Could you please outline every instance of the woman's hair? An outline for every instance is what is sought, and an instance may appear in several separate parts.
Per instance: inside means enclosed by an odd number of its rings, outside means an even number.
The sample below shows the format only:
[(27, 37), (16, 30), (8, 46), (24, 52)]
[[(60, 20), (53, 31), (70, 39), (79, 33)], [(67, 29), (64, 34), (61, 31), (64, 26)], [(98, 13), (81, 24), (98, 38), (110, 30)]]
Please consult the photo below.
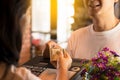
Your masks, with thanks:
[(30, 5), (30, 0), (0, 0), (0, 12), (1, 10), (0, 15), (0, 62), (3, 62), (7, 64), (8, 65), (14, 64), (15, 66), (18, 63), (20, 50), (21, 50), (22, 40), (22, 33), (21, 29), (22, 31), (20, 24), (20, 19), (23, 14), (25, 14), (26, 11)]

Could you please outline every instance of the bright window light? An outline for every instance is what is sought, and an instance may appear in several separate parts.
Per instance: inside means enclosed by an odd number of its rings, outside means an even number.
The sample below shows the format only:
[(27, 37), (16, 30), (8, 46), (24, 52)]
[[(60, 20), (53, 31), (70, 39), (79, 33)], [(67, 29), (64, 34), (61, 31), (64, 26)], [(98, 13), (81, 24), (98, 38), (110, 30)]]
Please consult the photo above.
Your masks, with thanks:
[(46, 34), (50, 32), (50, 0), (32, 0), (32, 32), (36, 32), (31, 35), (35, 38), (41, 38), (45, 40), (47, 39), (48, 41), (50, 38), (50, 34)]
[[(57, 22), (58, 20), (57, 25), (57, 39), (58, 43), (61, 43), (66, 42), (70, 34), (71, 30), (71, 25), (74, 21), (74, 20), (71, 16), (75, 15), (74, 14), (74, 8), (73, 3), (74, 5), (74, 0), (58, 0), (58, 18)], [(65, 46), (66, 45), (62, 46), (65, 47)]]

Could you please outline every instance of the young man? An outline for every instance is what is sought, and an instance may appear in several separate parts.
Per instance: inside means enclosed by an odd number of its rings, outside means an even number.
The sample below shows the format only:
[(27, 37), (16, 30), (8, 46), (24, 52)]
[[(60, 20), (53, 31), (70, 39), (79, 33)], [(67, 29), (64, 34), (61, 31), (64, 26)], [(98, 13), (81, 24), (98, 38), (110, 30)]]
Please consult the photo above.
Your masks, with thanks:
[(120, 54), (120, 40), (119, 42), (120, 34), (120, 24), (119, 20), (115, 17), (114, 10), (114, 5), (119, 1), (117, 0), (83, 0), (86, 8), (87, 9), (90, 16), (93, 22), (94, 23), (86, 27), (82, 28), (79, 29), (73, 32), (68, 42), (68, 45), (67, 50), (73, 58), (90, 59), (96, 55), (98, 51), (105, 47), (108, 47)]

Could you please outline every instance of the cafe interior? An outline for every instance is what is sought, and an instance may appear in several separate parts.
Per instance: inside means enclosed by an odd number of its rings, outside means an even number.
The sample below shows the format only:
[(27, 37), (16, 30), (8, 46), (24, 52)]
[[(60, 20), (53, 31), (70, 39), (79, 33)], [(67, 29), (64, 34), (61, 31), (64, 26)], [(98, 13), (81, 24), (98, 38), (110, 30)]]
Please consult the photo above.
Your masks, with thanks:
[[(58, 43), (62, 48), (66, 48), (67, 44), (67, 40), (73, 31), (79, 28), (87, 25), (91, 23), (91, 21), (86, 13), (85, 9), (84, 9), (82, 0), (47, 0), (32, 0), (32, 8), (30, 13), (32, 17), (31, 20), (31, 24), (32, 26), (25, 29), (25, 34), (24, 32), (25, 39), (23, 39), (24, 42), (23, 47), (21, 53), (21, 59), (20, 64), (23, 64), (30, 59), (36, 56), (42, 56), (43, 54), (42, 46), (43, 48), (45, 44), (47, 41), (52, 40)], [(35, 45), (39, 45), (39, 48), (36, 48)], [(79, 15), (80, 14), (82, 15)]]
[[(45, 71), (44, 70), (47, 70), (46, 67), (49, 68), (48, 72), (52, 71), (52, 72), (48, 74), (53, 74), (55, 70), (49, 63), (49, 58), (44, 58), (45, 51), (46, 50), (45, 47), (46, 43), (51, 40), (57, 43), (61, 48), (66, 49), (67, 45), (67, 41), (69, 38), (72, 32), (78, 29), (86, 26), (92, 23), (92, 21), (88, 15), (83, 3), (83, 0), (32, 0), (31, 10), (29, 13), (31, 17), (31, 26), (26, 27), (23, 36), (23, 40), (22, 49), (20, 55), (20, 59), (19, 64), (20, 66), (24, 66), (28, 68), (30, 68), (29, 66), (35, 65), (36, 66), (40, 66), (36, 64), (44, 65), (42, 66), (42, 70), (43, 69), (42, 73), (38, 71), (40, 73), (38, 73), (33, 70), (34, 75), (38, 75), (42, 74), (41, 76), (44, 78), (46, 77), (44, 76), (48, 76), (47, 79), (43, 79), (44, 80), (55, 80), (48, 77), (50, 77), (47, 73), (41, 74)], [(80, 68), (79, 61), (75, 59), (72, 64), (73, 65), (71, 68), (70, 73), (69, 71), (71, 80), (82, 80), (79, 75), (81, 72)], [(115, 8), (115, 13), (116, 17), (120, 18), (120, 0)], [(88, 62), (86, 61), (84, 61), (80, 63)], [(44, 63), (43, 58), (45, 61)]]

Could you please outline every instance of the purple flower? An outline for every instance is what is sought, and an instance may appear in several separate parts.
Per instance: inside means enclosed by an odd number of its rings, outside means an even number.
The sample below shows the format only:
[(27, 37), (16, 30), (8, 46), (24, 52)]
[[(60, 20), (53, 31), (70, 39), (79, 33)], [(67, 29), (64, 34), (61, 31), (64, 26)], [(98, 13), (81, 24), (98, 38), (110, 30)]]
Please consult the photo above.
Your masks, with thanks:
[(98, 63), (97, 66), (99, 68), (102, 70), (102, 69), (106, 69), (106, 64), (102, 63)]
[[(109, 50), (109, 48), (105, 47), (102, 51), (98, 52), (97, 56), (91, 59), (91, 61), (87, 67), (89, 69), (85, 69), (89, 71), (86, 72), (88, 72), (89, 80), (114, 80), (115, 78), (120, 79), (120, 61), (115, 57), (120, 57), (120, 55), (119, 55), (114, 51)], [(90, 67), (91, 66), (93, 67)]]
[(104, 56), (103, 55), (103, 53), (102, 52), (98, 52), (97, 58), (98, 57)]
[(99, 52), (97, 57), (92, 58), (92, 64), (98, 67), (105, 68), (107, 63), (108, 63), (108, 56), (104, 55), (104, 54)]
[(120, 77), (120, 72), (118, 70), (117, 72), (116, 70), (115, 75)]
[(102, 51), (106, 51), (104, 52), (109, 51), (109, 48), (106, 47), (102, 49)]
[(120, 57), (115, 51), (110, 51), (110, 53), (111, 53), (116, 57)]
[(81, 76), (86, 75), (84, 74), (88, 71), (85, 69), (83, 69), (81, 73)]

